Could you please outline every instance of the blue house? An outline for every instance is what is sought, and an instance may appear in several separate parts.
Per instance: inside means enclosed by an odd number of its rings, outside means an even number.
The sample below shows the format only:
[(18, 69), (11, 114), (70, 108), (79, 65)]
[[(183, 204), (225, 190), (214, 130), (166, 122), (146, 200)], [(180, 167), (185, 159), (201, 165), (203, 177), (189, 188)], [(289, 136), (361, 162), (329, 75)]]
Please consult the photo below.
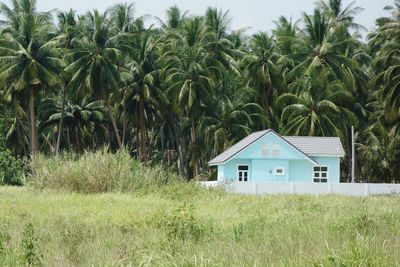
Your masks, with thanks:
[(326, 183), (340, 183), (340, 160), (345, 154), (340, 139), (335, 137), (289, 137), (281, 136), (273, 130), (266, 130), (251, 134), (209, 162), (209, 165), (218, 167), (218, 181), (222, 182), (226, 181), (253, 182), (303, 182)]

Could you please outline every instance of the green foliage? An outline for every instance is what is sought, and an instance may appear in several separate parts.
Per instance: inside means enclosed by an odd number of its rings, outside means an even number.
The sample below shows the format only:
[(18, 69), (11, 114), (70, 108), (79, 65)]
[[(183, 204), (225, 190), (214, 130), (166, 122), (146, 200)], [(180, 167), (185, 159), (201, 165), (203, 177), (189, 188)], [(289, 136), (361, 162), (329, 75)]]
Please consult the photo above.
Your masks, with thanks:
[(3, 128), (2, 122), (0, 119), (0, 185), (16, 185), (18, 186), (23, 184), (24, 168), (23, 162), (19, 159), (15, 158), (10, 151), (5, 148), (5, 145), (3, 133), (4, 129)]
[(25, 228), (23, 233), (22, 234), (22, 240), (23, 258), (26, 264), (30, 266), (32, 266), (39, 265), (41, 261), (41, 256), (39, 250), (39, 245), (38, 238), (35, 233), (34, 227), (32, 223), (28, 223)]
[(161, 227), (165, 229), (168, 239), (174, 241), (172, 240), (178, 239), (182, 241), (192, 240), (197, 241), (204, 237), (205, 234), (207, 234), (207, 226), (196, 218), (195, 218), (193, 214), (194, 206), (190, 204), (185, 203), (178, 207), (171, 215), (163, 217), (158, 223)]
[(107, 149), (95, 152), (86, 152), (82, 155), (78, 155), (70, 153), (62, 154), (55, 157), (47, 157), (43, 155), (37, 155), (31, 162), (31, 171), (30, 184), (37, 188), (44, 189), (48, 188), (73, 192), (88, 193), (127, 192), (133, 192), (150, 190), (176, 181), (177, 177), (167, 171), (161, 166), (148, 167), (137, 161), (132, 159), (126, 151), (121, 150), (114, 154), (107, 151)]
[(0, 225), (0, 259), (2, 259), (6, 251), (6, 244), (9, 238), (7, 231), (6, 233), (5, 225), (1, 224)]
[(4, 149), (4, 151), (0, 146), (0, 185), (10, 185), (19, 186), (23, 184), (24, 174), (24, 166), (23, 162), (19, 159), (18, 159), (11, 155), (9, 151)]

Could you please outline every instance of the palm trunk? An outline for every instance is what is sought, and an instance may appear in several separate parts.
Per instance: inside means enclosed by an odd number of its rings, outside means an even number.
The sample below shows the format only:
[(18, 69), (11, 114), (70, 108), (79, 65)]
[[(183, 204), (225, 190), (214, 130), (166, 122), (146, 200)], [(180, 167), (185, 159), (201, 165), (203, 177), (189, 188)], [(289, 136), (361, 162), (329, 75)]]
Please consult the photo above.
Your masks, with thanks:
[(126, 108), (126, 103), (124, 102), (123, 118), (123, 122), (122, 139), (122, 143), (124, 147), (126, 143), (126, 137), (127, 123), (128, 125), (126, 112), (127, 106)]
[(348, 172), (347, 183), (349, 183), (351, 182), (351, 175), (352, 157), (351, 140), (351, 131), (352, 130), (348, 129), (347, 134), (347, 148), (348, 154), (347, 152), (348, 165), (347, 174)]
[(70, 132), (68, 128), (67, 129), (67, 135), (68, 147), (68, 151), (71, 147), (71, 143)]
[(178, 144), (178, 159), (179, 157), (178, 163), (179, 175), (186, 179), (188, 179), (187, 161), (187, 157), (186, 148), (185, 142), (183, 138), (178, 138), (177, 142)]
[(112, 111), (109, 105), (108, 104), (108, 108), (109, 114), (113, 127), (116, 137), (119, 148), (120, 149), (124, 148), (123, 147), (122, 143), (118, 130), (117, 126), (116, 121), (112, 113)]
[(191, 135), (192, 139), (192, 145), (194, 149), (192, 150), (193, 156), (193, 178), (195, 178), (199, 176), (199, 165), (196, 153), (196, 141), (197, 137), (196, 134), (196, 130), (193, 120), (192, 123)]
[(140, 156), (142, 160), (142, 161), (146, 163), (148, 158), (147, 152), (147, 148), (146, 132), (145, 118), (144, 111), (144, 101), (142, 97), (140, 97), (139, 104), (139, 114), (140, 134), (140, 148), (141, 146)]
[(66, 94), (66, 90), (64, 86), (63, 90), (62, 107), (61, 115), (58, 132), (57, 140), (56, 149), (55, 153), (58, 154), (60, 150), (60, 146), (61, 138), (63, 123), (65, 112), (65, 106)]
[(31, 146), (31, 157), (34, 157), (38, 150), (38, 139), (36, 122), (35, 109), (35, 95), (34, 88), (31, 86), (29, 89), (29, 106), (30, 118), (31, 134), (30, 138)]

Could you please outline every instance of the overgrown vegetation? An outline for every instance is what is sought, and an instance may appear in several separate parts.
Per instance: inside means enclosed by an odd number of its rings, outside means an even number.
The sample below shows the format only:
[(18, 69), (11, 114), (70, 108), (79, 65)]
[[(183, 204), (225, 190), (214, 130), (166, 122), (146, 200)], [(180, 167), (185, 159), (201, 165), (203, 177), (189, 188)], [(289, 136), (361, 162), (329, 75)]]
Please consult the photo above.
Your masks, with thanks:
[[(350, 126), (354, 124), (357, 134), (357, 176), (361, 181), (376, 182), (388, 182), (399, 181), (398, 168), (400, 161), (399, 153), (400, 91), (399, 43), (400, 1), (394, 0), (394, 7), (387, 7), (387, 16), (376, 20), (376, 29), (368, 32), (354, 20), (363, 9), (352, 4), (345, 6), (343, 0), (320, 0), (311, 14), (304, 13), (301, 21), (295, 22), (283, 16), (265, 20), (276, 20), (276, 26), (268, 33), (260, 32), (250, 36), (243, 30), (231, 29), (229, 13), (209, 7), (204, 15), (198, 16), (182, 10), (175, 6), (168, 9), (166, 19), (149, 28), (144, 20), (150, 16), (136, 16), (134, 4), (116, 4), (103, 13), (96, 10), (77, 15), (75, 11), (43, 12), (36, 9), (36, 0), (17, 0), (8, 5), (0, 5), (0, 11), (4, 18), (0, 34), (0, 120), (6, 122), (6, 140), (8, 149), (15, 155), (22, 157), (38, 153), (51, 154), (74, 151), (79, 154), (109, 146), (111, 150), (126, 149), (136, 158), (145, 163), (162, 164), (186, 179), (210, 173), (207, 163), (210, 159), (253, 131), (271, 128), (284, 135), (340, 136), (347, 152), (342, 175), (345, 180), (348, 175), (350, 152)], [(361, 35), (368, 35), (368, 41), (362, 40)]]
[(29, 180), (31, 185), (36, 188), (43, 189), (52, 189), (83, 193), (131, 192), (151, 190), (172, 183), (177, 182), (179, 178), (161, 166), (146, 166), (142, 163), (133, 159), (125, 150), (121, 150), (116, 153), (111, 153), (106, 149), (95, 152), (86, 152), (81, 155), (71, 153), (67, 153), (50, 157), (41, 155), (37, 155), (32, 161), (30, 166), (32, 174)]
[(398, 197), (378, 197), (360, 198), (337, 196), (268, 196), (264, 197), (231, 195), (218, 191), (203, 189), (187, 182), (168, 186), (145, 195), (112, 193), (106, 194), (82, 194), (45, 191), (38, 192), (27, 188), (0, 188), (0, 262), (5, 266), (29, 265), (34, 262), (44, 266), (240, 266), (400, 266), (400, 255), (398, 249), (400, 245), (400, 203)]
[(12, 154), (5, 146), (4, 129), (3, 122), (0, 115), (0, 185), (14, 185), (18, 186), (23, 184), (24, 176), (24, 165), (22, 161), (14, 156)]

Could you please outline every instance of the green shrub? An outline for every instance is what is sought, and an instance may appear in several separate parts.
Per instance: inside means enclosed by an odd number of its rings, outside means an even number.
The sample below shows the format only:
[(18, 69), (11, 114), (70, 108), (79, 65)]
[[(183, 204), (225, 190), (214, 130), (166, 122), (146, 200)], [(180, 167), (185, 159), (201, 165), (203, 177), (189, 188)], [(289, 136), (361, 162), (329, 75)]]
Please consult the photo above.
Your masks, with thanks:
[(59, 156), (48, 157), (41, 155), (36, 156), (31, 163), (31, 176), (30, 182), (34, 187), (42, 189), (59, 189), (73, 192), (88, 193), (123, 192), (136, 192), (140, 190), (149, 190), (155, 187), (159, 187), (173, 181), (178, 180), (175, 176), (160, 166), (148, 167), (137, 161), (132, 159), (127, 151), (120, 151), (114, 154), (109, 152), (105, 149), (97, 152), (87, 152), (80, 156), (73, 154), (63, 154)]
[(26, 264), (30, 265), (30, 266), (34, 265), (38, 265), (41, 261), (41, 257), (38, 248), (38, 239), (35, 234), (34, 228), (32, 223), (28, 223), (26, 226), (22, 235), (22, 240), (23, 258)]
[(10, 185), (19, 186), (23, 184), (24, 166), (22, 161), (12, 156), (10, 152), (8, 150), (2, 149), (0, 146), (0, 185)]
[(6, 242), (8, 241), (9, 237), (7, 233), (4, 228), (5, 228), (4, 225), (3, 226), (0, 222), (0, 259), (4, 256), (6, 248)]
[(177, 239), (182, 241), (191, 240), (197, 241), (201, 239), (206, 233), (207, 228), (206, 225), (196, 218), (193, 213), (194, 208), (193, 205), (183, 204), (171, 215), (165, 216), (158, 222), (159, 226), (165, 229), (167, 234), (168, 239), (172, 241)]

